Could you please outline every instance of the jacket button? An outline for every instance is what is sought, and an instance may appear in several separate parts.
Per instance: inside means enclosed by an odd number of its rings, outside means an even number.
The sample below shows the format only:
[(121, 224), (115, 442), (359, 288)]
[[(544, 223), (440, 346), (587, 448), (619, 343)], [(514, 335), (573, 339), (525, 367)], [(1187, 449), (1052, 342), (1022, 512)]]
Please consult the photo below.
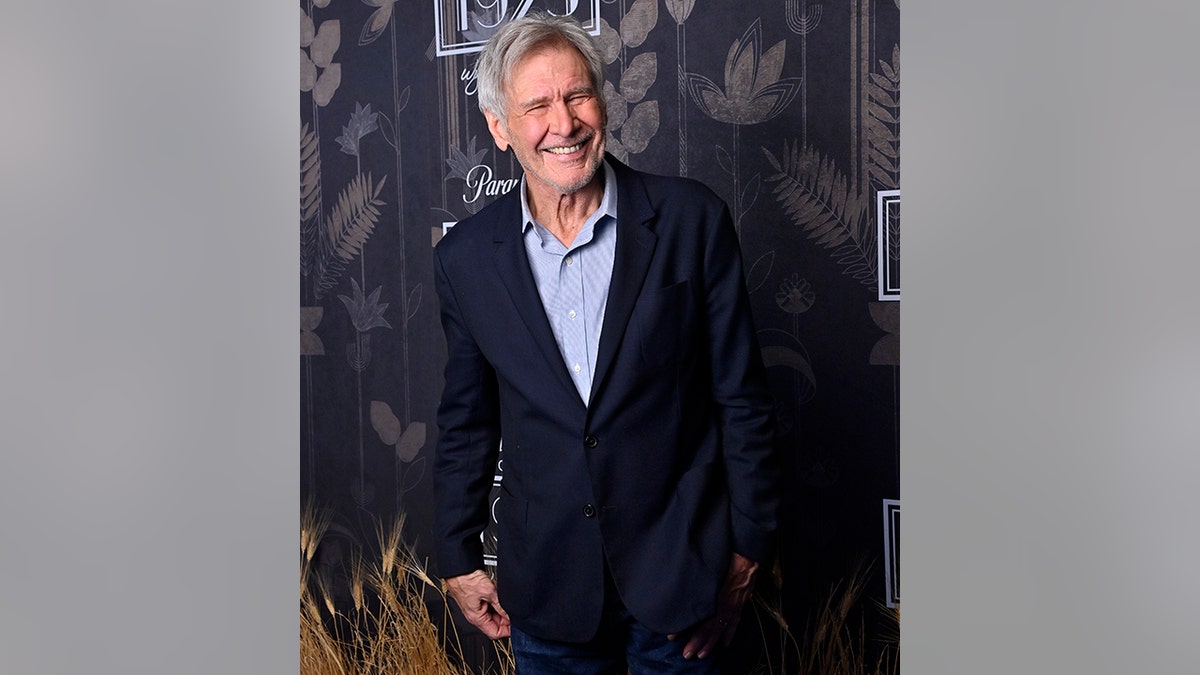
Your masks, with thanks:
[(583, 508), (583, 513), (587, 518), (591, 518), (595, 516), (595, 509), (592, 504), (586, 504)]
[(598, 444), (598, 440), (595, 436), (589, 435), (584, 438), (584, 443), (586, 447), (591, 448), (595, 448)]

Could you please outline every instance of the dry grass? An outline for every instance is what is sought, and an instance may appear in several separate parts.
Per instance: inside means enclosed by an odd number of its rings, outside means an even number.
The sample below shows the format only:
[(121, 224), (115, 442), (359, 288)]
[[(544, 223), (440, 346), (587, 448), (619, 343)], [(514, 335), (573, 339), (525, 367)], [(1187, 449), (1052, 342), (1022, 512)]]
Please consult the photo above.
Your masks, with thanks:
[[(878, 600), (871, 600), (870, 607), (880, 614), (879, 635), (870, 646), (867, 641), (865, 608), (861, 606), (863, 593), (870, 576), (870, 567), (861, 564), (846, 580), (832, 587), (823, 605), (814, 613), (800, 638), (795, 637), (782, 613), (778, 593), (756, 594), (755, 601), (764, 650), (773, 656), (773, 663), (759, 672), (813, 675), (897, 675), (899, 671), (899, 607), (890, 608)], [(763, 615), (770, 618), (770, 624), (761, 620)], [(778, 589), (779, 577), (776, 569), (775, 582)]]
[[(330, 525), (330, 516), (308, 506), (301, 517), (300, 635), (300, 674), (305, 675), (470, 675), (474, 672), (463, 657), (463, 648), (448, 609), (450, 602), (439, 580), (433, 579), (403, 539), (404, 517), (389, 528), (378, 527), (379, 560), (368, 562), (355, 552), (346, 575), (349, 599), (341, 609), (335, 603), (330, 580), (320, 575), (313, 560)], [(899, 611), (874, 600), (872, 608), (882, 613), (882, 628), (873, 649), (868, 649), (864, 612), (858, 610), (870, 571), (861, 567), (843, 584), (836, 584), (800, 639), (796, 639), (782, 613), (778, 592), (756, 593), (754, 613), (764, 652), (770, 656), (751, 672), (814, 675), (891, 675), (899, 673)], [(495, 675), (512, 675), (516, 671), (507, 639), (493, 642)], [(436, 618), (429, 611), (430, 604), (442, 608)], [(754, 625), (748, 618), (742, 625), (746, 631)], [(775, 591), (779, 580), (776, 568)]]
[[(330, 581), (318, 573), (313, 561), (331, 518), (308, 506), (301, 518), (300, 635), (300, 671), (302, 675), (466, 675), (473, 672), (463, 661), (461, 644), (447, 609), (436, 622), (430, 614), (425, 594), (434, 593), (442, 599), (440, 607), (448, 607), (440, 581), (433, 579), (402, 538), (404, 518), (399, 518), (391, 528), (378, 527), (380, 550), (379, 560), (369, 562), (354, 553), (348, 572), (350, 607), (339, 608), (334, 600)], [(501, 675), (515, 672), (505, 640), (494, 643)]]

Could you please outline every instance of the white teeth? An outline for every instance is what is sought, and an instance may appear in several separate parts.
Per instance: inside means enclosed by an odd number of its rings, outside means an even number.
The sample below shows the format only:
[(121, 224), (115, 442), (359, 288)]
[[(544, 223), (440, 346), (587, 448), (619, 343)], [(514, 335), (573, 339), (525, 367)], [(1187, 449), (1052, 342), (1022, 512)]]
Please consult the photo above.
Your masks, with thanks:
[(571, 146), (563, 148), (547, 148), (548, 151), (555, 154), (569, 154), (577, 151), (583, 147), (583, 143), (578, 143), (578, 144)]

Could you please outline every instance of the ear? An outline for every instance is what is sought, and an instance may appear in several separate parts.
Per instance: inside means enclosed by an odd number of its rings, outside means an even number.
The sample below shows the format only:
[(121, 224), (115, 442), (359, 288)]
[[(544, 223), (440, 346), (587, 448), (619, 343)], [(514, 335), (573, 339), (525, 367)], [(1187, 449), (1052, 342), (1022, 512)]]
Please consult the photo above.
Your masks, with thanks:
[(487, 121), (488, 128), (498, 149), (503, 152), (507, 150), (510, 144), (506, 128), (502, 120), (491, 112), (484, 109), (484, 114)]

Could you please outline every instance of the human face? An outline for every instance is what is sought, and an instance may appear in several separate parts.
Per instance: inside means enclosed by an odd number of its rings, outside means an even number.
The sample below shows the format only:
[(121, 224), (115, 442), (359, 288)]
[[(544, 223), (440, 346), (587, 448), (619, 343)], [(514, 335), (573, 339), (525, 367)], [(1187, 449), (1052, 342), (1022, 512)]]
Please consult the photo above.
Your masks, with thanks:
[(525, 172), (531, 199), (535, 201), (576, 193), (591, 184), (603, 159), (605, 113), (582, 58), (574, 48), (554, 46), (536, 50), (521, 61), (510, 76), (506, 91), (508, 108), (503, 118), (485, 111), (489, 128), (498, 147), (503, 151), (511, 147)]

